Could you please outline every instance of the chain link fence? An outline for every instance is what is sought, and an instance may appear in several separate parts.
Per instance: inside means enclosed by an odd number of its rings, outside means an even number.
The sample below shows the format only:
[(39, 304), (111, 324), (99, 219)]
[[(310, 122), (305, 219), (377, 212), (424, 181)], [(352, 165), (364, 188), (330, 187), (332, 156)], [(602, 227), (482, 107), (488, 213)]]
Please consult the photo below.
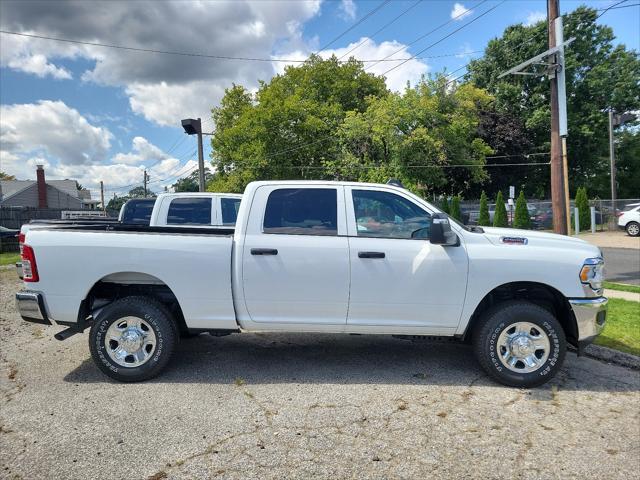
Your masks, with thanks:
[[(615, 203), (617, 216), (614, 212), (614, 204), (612, 200), (608, 199), (595, 199), (589, 201), (590, 206), (595, 207), (596, 219), (596, 231), (618, 230), (617, 219), (618, 215), (629, 205), (640, 204), (640, 198), (635, 199), (618, 199)], [(549, 200), (529, 200), (527, 206), (529, 211), (532, 229), (541, 230), (553, 230), (553, 219), (552, 202)], [(480, 202), (479, 201), (465, 201), (461, 202), (461, 210), (464, 223), (470, 225), (477, 225), (479, 216)], [(515, 211), (515, 204), (512, 206), (506, 205), (509, 223), (511, 225)], [(489, 211), (490, 221), (493, 222), (495, 208), (495, 204), (489, 204)], [(571, 206), (570, 211), (572, 219), (571, 224), (573, 229), (574, 200), (571, 200)], [(582, 226), (580, 230), (585, 230)]]

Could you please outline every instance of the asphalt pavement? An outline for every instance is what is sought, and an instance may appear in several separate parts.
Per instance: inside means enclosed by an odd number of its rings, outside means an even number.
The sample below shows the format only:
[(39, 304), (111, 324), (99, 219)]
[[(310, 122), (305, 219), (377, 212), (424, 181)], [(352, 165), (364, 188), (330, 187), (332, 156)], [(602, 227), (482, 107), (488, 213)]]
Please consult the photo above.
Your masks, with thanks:
[(640, 285), (640, 250), (628, 248), (602, 248), (605, 260), (605, 278), (609, 281), (636, 285)]
[(13, 295), (19, 284), (12, 269), (0, 273), (0, 479), (192, 479), (196, 478), (279, 479), (393, 478), (570, 479), (638, 478), (640, 451), (640, 372), (569, 353), (560, 374), (548, 384), (529, 391), (494, 384), (479, 367), (469, 346), (445, 343), (418, 343), (374, 335), (243, 334), (217, 338), (205, 335), (183, 341), (166, 372), (152, 381), (126, 385), (109, 380), (95, 367), (89, 356), (86, 333), (58, 343), (51, 335), (59, 329), (24, 323), (14, 310)]

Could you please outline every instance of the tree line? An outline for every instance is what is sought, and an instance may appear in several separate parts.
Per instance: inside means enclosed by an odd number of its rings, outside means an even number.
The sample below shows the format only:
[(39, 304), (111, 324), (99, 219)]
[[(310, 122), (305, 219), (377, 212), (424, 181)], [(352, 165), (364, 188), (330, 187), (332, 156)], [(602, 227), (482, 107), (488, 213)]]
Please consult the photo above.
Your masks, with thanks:
[[(388, 91), (383, 77), (367, 72), (362, 63), (354, 59), (344, 62), (312, 56), (303, 65), (287, 67), (284, 73), (262, 83), (255, 94), (240, 84), (228, 88), (219, 106), (211, 109), (215, 130), (211, 140), (214, 177), (207, 183), (210, 191), (242, 192), (249, 181), (265, 179), (328, 179), (381, 182), (395, 177), (411, 190), (424, 196), (479, 198), (483, 190), (493, 197), (514, 184), (525, 198), (550, 198), (549, 165), (493, 166), (486, 165), (549, 162), (550, 143), (549, 82), (541, 77), (496, 77), (511, 67), (547, 49), (545, 21), (529, 26), (518, 24), (508, 27), (501, 36), (490, 41), (482, 57), (469, 63), (468, 72), (461, 82), (450, 82), (444, 73), (428, 76), (398, 92)], [(640, 110), (640, 60), (637, 52), (615, 44), (612, 28), (597, 23), (595, 9), (580, 7), (564, 16), (565, 38), (576, 37), (566, 52), (569, 126), (568, 153), (571, 196), (580, 188), (587, 188), (591, 197), (609, 198), (607, 108), (620, 112)], [(636, 196), (640, 171), (640, 135), (636, 123), (617, 132), (616, 151), (618, 162), (619, 199)]]

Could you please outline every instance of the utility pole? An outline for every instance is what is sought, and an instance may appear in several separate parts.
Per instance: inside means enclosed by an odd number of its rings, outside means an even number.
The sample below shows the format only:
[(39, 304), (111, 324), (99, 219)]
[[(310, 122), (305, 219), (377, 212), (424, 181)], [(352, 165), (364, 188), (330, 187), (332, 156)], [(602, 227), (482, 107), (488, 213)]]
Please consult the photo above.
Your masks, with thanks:
[(617, 198), (616, 170), (614, 148), (613, 123), (613, 109), (609, 107), (608, 116), (609, 136), (610, 170), (611, 192), (611, 197), (614, 217), (615, 217), (617, 208), (616, 202)]
[(204, 170), (203, 147), (203, 139), (201, 125), (201, 120), (199, 117), (198, 120), (199, 127), (197, 136), (198, 144), (199, 183), (199, 191), (204, 193), (205, 189), (205, 174)]
[[(562, 143), (560, 135), (559, 76), (556, 71), (551, 79), (550, 91), (551, 103), (551, 190), (554, 232), (565, 235), (568, 235), (567, 211), (563, 162), (563, 154)], [(559, 16), (559, 0), (547, 0), (548, 28), (548, 44), (550, 50), (556, 47), (556, 20)], [(550, 68), (554, 68), (552, 64)], [(559, 68), (563, 68), (562, 64)]]
[(104, 200), (104, 188), (103, 181), (100, 181), (100, 187), (101, 203), (103, 212), (106, 212), (106, 208)]
[(205, 192), (205, 174), (204, 167), (202, 131), (201, 118), (195, 119), (183, 119), (181, 123), (184, 130), (188, 135), (196, 134), (198, 142), (198, 154), (199, 176), (199, 192)]
[(145, 199), (147, 196), (147, 183), (149, 178), (146, 170), (144, 170), (143, 175), (144, 195)]
[[(551, 107), (551, 189), (554, 232), (561, 234), (568, 234), (569, 228), (568, 170), (566, 156), (566, 138), (568, 134), (566, 105), (564, 48), (575, 40), (575, 38), (564, 40), (562, 25), (562, 19), (559, 15), (559, 9), (558, 0), (547, 0), (548, 26), (548, 39), (549, 49), (527, 60), (499, 75), (499, 79), (507, 75), (548, 76), (551, 81), (550, 87)], [(547, 71), (543, 73), (533, 67), (539, 65), (547, 65)], [(548, 59), (546, 63), (542, 63), (544, 59)], [(526, 71), (532, 67), (534, 71)]]

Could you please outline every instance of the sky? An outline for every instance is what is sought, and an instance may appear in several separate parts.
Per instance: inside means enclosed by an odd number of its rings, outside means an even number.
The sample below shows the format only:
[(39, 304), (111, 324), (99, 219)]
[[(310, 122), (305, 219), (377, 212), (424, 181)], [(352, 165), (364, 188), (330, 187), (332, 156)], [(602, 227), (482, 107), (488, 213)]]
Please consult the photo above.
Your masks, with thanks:
[[(546, 0), (462, 0), (370, 0), (142, 1), (73, 1), (1, 0), (0, 5), (0, 30), (11, 32), (151, 50), (246, 58), (253, 61), (133, 51), (0, 33), (0, 170), (22, 179), (34, 179), (36, 165), (44, 164), (48, 179), (72, 178), (92, 191), (93, 198), (99, 198), (99, 182), (103, 180), (107, 198), (141, 184), (145, 168), (150, 173), (150, 189), (158, 193), (197, 167), (196, 138), (183, 133), (180, 119), (201, 117), (205, 133), (214, 130), (210, 109), (218, 105), (225, 89), (236, 83), (255, 91), (259, 84), (313, 53), (363, 59), (368, 72), (385, 75), (389, 89), (402, 90), (408, 82), (415, 83), (425, 74), (447, 71), (454, 78), (464, 73), (466, 63), (479, 56), (489, 40), (500, 35), (507, 26), (516, 23), (531, 24), (546, 18)], [(626, 0), (633, 7), (608, 10), (598, 21), (613, 27), (616, 41), (636, 50), (640, 50), (640, 7), (637, 0)], [(562, 14), (584, 4), (602, 10), (617, 0), (560, 1)], [(210, 142), (205, 138), (205, 160), (210, 159)]]

